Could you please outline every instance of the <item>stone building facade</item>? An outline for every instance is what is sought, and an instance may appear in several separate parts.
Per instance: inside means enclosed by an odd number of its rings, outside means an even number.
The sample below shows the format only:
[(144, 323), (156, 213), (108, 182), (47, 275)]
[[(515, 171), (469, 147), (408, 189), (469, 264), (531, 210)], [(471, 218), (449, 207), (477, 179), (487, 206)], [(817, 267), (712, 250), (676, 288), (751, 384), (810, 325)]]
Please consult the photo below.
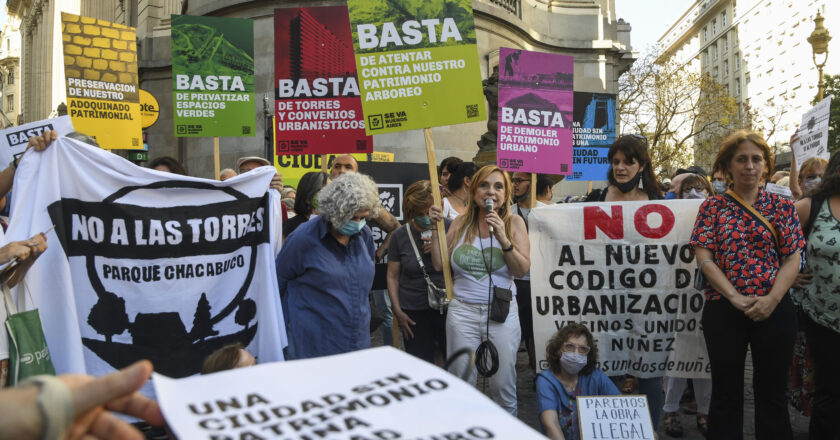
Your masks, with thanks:
[[(310, 2), (225, 0), (201, 1), (159, 0), (6, 0), (10, 12), (22, 18), (24, 37), (24, 74), (30, 79), (24, 85), (24, 119), (35, 120), (49, 116), (65, 98), (61, 38), (55, 25), (63, 11), (137, 27), (138, 61), (141, 87), (153, 94), (161, 105), (159, 121), (147, 130), (150, 158), (167, 155), (179, 158), (194, 176), (212, 177), (212, 138), (175, 138), (172, 123), (172, 88), (169, 14), (177, 13), (254, 19), (255, 43), (256, 137), (220, 138), (221, 167), (232, 167), (239, 156), (266, 154), (265, 121), (273, 108), (274, 92), (274, 41), (273, 12), (276, 7), (305, 5)], [(630, 67), (636, 56), (630, 45), (630, 26), (615, 17), (615, 0), (473, 0), (482, 77), (487, 78), (498, 63), (499, 48), (503, 46), (570, 55), (575, 57), (575, 90), (591, 92), (616, 93), (618, 76)], [(454, 155), (470, 161), (477, 151), (476, 142), (487, 129), (485, 121), (437, 128), (433, 130), (438, 159)], [(374, 136), (374, 150), (394, 153), (396, 162), (426, 162), (423, 131), (416, 131)], [(344, 4), (338, 1), (312, 1), (313, 5)]]
[(19, 27), (19, 20), (14, 17), (10, 17), (9, 21), (4, 25), (0, 37), (0, 113), (0, 127), (19, 124), (20, 112), (20, 90), (21, 74), (20, 67), (21, 43)]

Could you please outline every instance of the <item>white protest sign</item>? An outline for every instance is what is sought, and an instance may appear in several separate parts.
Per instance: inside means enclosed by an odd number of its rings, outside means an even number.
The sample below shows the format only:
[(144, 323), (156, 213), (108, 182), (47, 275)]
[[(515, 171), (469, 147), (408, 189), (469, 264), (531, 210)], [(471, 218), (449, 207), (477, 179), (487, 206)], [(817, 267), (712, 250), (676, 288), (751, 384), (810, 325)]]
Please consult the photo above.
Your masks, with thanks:
[(768, 182), (765, 186), (765, 190), (770, 193), (776, 194), (786, 198), (791, 199), (793, 196), (790, 188), (786, 186), (776, 184)]
[(654, 440), (655, 438), (646, 396), (640, 395), (626, 395), (622, 396), (577, 396), (578, 411), (580, 424), (580, 440), (621, 440), (625, 439)]
[(69, 116), (61, 116), (56, 118), (41, 120), (17, 126), (13, 126), (0, 131), (0, 164), (4, 166), (10, 163), (14, 156), (25, 151), (29, 138), (40, 135), (45, 131), (50, 130), (58, 131), (58, 135), (66, 135), (74, 130), (71, 120)]
[(381, 347), (356, 352), (319, 358), (268, 364), (177, 380), (156, 374), (153, 378), (159, 402), (169, 425), (179, 438), (223, 440), (246, 439), (383, 439), (540, 439), (544, 437), (502, 409), (467, 383), (440, 368), (391, 347)]
[[(710, 368), (700, 324), (700, 319), (705, 300), (704, 295), (693, 287), (696, 270), (694, 253), (688, 243), (701, 200), (670, 200), (660, 201), (550, 205), (532, 210), (530, 216), (532, 306), (536, 347), (543, 347), (558, 329), (572, 322), (585, 324), (594, 335), (599, 347), (599, 366), (608, 376), (629, 373), (643, 378), (667, 375), (678, 377), (709, 377)], [(547, 368), (543, 350), (538, 348), (538, 370)]]
[(792, 147), (797, 164), (801, 166), (807, 159), (814, 157), (819, 157), (827, 159), (831, 156), (828, 150), (828, 137), (831, 97), (829, 96), (821, 101), (810, 110), (804, 114), (797, 134), (798, 138)]

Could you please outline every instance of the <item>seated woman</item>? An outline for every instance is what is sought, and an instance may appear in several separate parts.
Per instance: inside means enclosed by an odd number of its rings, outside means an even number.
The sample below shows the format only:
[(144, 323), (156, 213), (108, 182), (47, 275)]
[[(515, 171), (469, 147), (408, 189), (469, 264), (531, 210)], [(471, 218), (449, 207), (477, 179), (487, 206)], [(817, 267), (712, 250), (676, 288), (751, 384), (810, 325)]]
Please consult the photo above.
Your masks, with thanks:
[(578, 440), (580, 436), (576, 397), (595, 395), (620, 395), (619, 389), (615, 385), (597, 366), (597, 346), (590, 331), (581, 324), (571, 323), (557, 331), (547, 344), (546, 357), (550, 368), (539, 373), (536, 379), (536, 387), (538, 402), (538, 413), (543, 432), (552, 440)]

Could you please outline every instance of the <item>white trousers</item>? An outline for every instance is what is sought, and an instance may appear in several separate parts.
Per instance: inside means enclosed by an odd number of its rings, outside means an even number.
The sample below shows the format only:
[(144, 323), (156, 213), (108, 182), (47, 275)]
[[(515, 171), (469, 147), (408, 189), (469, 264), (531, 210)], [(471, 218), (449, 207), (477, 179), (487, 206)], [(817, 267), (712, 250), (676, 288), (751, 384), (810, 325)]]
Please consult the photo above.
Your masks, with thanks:
[[(680, 406), (680, 400), (686, 387), (687, 379), (667, 376), (664, 378), (665, 394), (665, 403), (663, 409), (666, 412), (675, 412), (679, 410)], [(693, 379), (693, 384), (694, 394), (698, 409), (699, 414), (708, 415), (710, 406), (712, 386), (711, 379)]]
[[(516, 371), (515, 367), (517, 353), (521, 338), (521, 331), (519, 323), (517, 305), (515, 299), (511, 301), (509, 313), (504, 323), (489, 322), (489, 337), (498, 351), (499, 369), (489, 380), (491, 398), (512, 415), (517, 416)], [(489, 311), (489, 305), (469, 304), (453, 299), (449, 305), (446, 322), (447, 353), (448, 357), (461, 348), (468, 348), (474, 352), (482, 341), (487, 340), (487, 323)], [(452, 374), (461, 375), (467, 367), (469, 359), (465, 356), (459, 356), (450, 366), (449, 370)], [(469, 373), (468, 382), (475, 387), (477, 371), (474, 366)]]

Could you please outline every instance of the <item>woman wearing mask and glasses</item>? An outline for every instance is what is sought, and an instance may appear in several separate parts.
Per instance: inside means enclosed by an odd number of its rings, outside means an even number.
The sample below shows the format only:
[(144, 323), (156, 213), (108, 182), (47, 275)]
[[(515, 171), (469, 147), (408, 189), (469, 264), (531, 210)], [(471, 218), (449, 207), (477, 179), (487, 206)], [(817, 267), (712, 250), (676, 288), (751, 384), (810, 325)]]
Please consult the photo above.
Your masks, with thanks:
[(546, 349), (546, 358), (549, 368), (539, 373), (536, 379), (536, 385), (539, 420), (543, 433), (553, 440), (580, 440), (580, 431), (576, 397), (581, 396), (596, 396), (619, 395), (619, 391), (613, 382), (597, 367), (598, 355), (597, 346), (592, 335), (586, 326), (576, 323), (571, 323), (557, 331), (548, 342)]

